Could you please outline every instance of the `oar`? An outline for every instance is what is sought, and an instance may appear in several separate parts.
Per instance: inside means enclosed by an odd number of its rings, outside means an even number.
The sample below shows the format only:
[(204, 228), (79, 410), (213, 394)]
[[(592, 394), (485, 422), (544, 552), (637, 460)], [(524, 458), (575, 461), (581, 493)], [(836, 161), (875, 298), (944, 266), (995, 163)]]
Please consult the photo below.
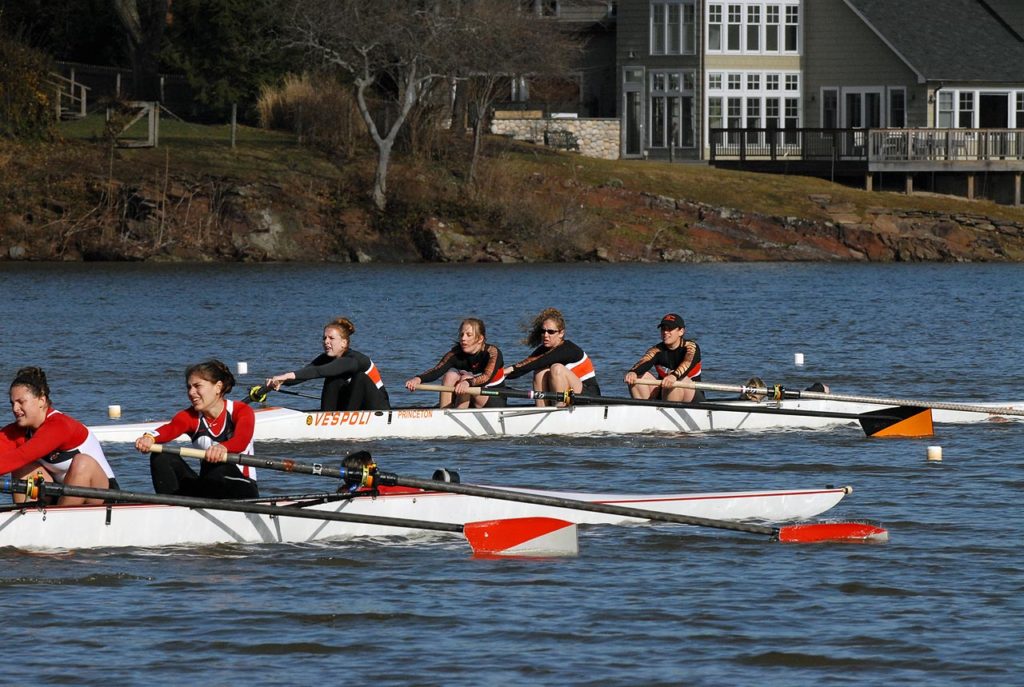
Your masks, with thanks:
[[(403, 486), (437, 492), (445, 492), (574, 510), (587, 511), (640, 519), (729, 530), (769, 536), (772, 541), (799, 543), (835, 541), (888, 541), (888, 532), (883, 528), (862, 522), (838, 522), (804, 523), (780, 526), (772, 526), (666, 513), (604, 503), (595, 503), (574, 499), (526, 493), (499, 488), (405, 477), (379, 471), (374, 465), (363, 468), (333, 468), (317, 464), (305, 464), (289, 459), (274, 459), (228, 453), (228, 463), (344, 479), (346, 484)], [(202, 457), (206, 452), (195, 448), (158, 445), (162, 451), (188, 457)]]
[[(779, 400), (785, 398), (800, 398), (830, 400), (894, 406), (911, 406), (923, 408), (958, 411), (996, 415), (1024, 416), (1024, 409), (949, 402), (876, 397), (848, 395), (799, 390), (789, 390), (780, 385), (760, 387), (739, 386), (701, 382), (681, 381), (672, 385), (679, 388), (691, 388), (763, 395)], [(636, 380), (640, 384), (656, 385), (661, 383), (649, 380)]]
[(245, 400), (250, 402), (261, 403), (265, 402), (270, 391), (275, 391), (278, 393), (317, 400), (321, 400), (321, 396), (280, 388), (275, 390), (263, 385), (255, 385), (250, 388)]
[[(630, 397), (592, 396), (568, 392), (530, 391), (470, 387), (467, 391), (468, 395), (501, 396), (539, 400), (551, 400), (563, 403), (581, 402), (593, 404), (625, 405), (702, 410), (748, 414), (766, 414), (816, 417), (857, 420), (868, 436), (884, 437), (916, 437), (931, 436), (933, 432), (931, 415), (928, 409), (900, 406), (862, 413), (853, 413), (782, 408), (710, 402), (679, 402), (656, 399), (635, 399)], [(421, 384), (416, 390), (431, 391), (452, 391), (454, 387), (441, 385)]]
[[(24, 494), (33, 499), (45, 500), (48, 495), (77, 497), (102, 500), (108, 502), (141, 503), (237, 512), (251, 514), (357, 523), (390, 527), (460, 533), (464, 535), (475, 555), (488, 556), (510, 553), (536, 555), (554, 552), (543, 548), (533, 549), (529, 543), (574, 524), (553, 518), (520, 518), (457, 524), (411, 519), (314, 510), (298, 507), (274, 506), (251, 502), (162, 494), (154, 494), (74, 486), (39, 480), (13, 480), (8, 476), (0, 484), (0, 492)], [(30, 507), (29, 503), (21, 503), (21, 507)], [(178, 452), (166, 447), (167, 452)], [(576, 553), (571, 550), (564, 553)]]

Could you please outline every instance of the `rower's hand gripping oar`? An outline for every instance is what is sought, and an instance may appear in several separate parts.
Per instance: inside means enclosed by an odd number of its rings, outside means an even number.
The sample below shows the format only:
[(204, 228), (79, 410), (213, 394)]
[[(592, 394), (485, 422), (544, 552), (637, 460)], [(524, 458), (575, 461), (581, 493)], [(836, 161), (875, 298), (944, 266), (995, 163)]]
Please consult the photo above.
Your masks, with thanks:
[[(878, 526), (860, 522), (825, 522), (772, 526), (666, 513), (630, 507), (514, 491), (499, 488), (405, 477), (379, 470), (375, 464), (354, 468), (334, 468), (318, 464), (303, 464), (290, 459), (273, 459), (229, 453), (227, 460), (237, 464), (341, 479), (349, 489), (363, 487), (372, 488), (378, 485), (411, 487), (436, 492), (445, 492), (574, 510), (588, 511), (638, 519), (698, 526), (765, 535), (773, 541), (801, 543), (836, 541), (861, 542), (882, 542), (888, 540), (888, 531)], [(165, 452), (199, 458), (206, 454), (201, 449), (155, 445)]]
[[(930, 410), (922, 408), (900, 407), (886, 408), (866, 413), (853, 413), (769, 407), (699, 401), (688, 402), (666, 401), (658, 399), (637, 399), (630, 397), (596, 396), (577, 394), (571, 391), (560, 392), (544, 391), (524, 391), (501, 388), (495, 389), (471, 387), (467, 390), (468, 395), (499, 396), (537, 400), (549, 400), (567, 404), (576, 403), (643, 406), (751, 414), (768, 414), (857, 420), (868, 436), (913, 437), (931, 436), (933, 432)], [(431, 391), (453, 391), (452, 386), (421, 384), (416, 390)], [(645, 380), (637, 383), (654, 384)]]
[[(47, 493), (122, 502), (149, 503), (292, 517), (351, 522), (384, 526), (463, 533), (476, 556), (535, 556), (574, 555), (578, 552), (575, 525), (568, 521), (547, 517), (510, 518), (461, 524), (305, 509), (297, 507), (272, 506), (224, 499), (208, 499), (175, 495), (143, 494), (114, 490), (90, 489), (51, 483), (40, 485), (37, 479), (30, 498), (42, 500)], [(339, 477), (342, 472), (318, 465), (308, 465), (229, 453), (226, 462), (285, 471)], [(351, 481), (358, 481), (360, 486), (374, 487), (376, 476), (375, 466), (344, 469)], [(203, 459), (205, 450), (188, 447), (178, 447), (155, 444), (149, 449), (154, 453), (164, 453)], [(15, 493), (33, 489), (32, 485), (13, 483), (9, 478), (0, 484), (0, 492), (18, 489)]]
[(320, 400), (320, 396), (280, 388), (276, 390), (264, 385), (253, 385), (249, 390), (246, 399), (243, 401), (261, 404), (267, 402), (268, 393), (272, 391), (288, 395), (305, 398)]

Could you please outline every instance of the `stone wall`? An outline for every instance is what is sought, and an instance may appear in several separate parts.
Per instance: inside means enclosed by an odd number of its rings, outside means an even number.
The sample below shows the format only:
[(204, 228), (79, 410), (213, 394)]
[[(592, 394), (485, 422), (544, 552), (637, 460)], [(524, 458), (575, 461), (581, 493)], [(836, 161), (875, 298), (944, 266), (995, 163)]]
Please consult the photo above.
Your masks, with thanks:
[(515, 139), (530, 141), (543, 145), (545, 131), (553, 131), (566, 130), (572, 132), (579, 144), (581, 154), (591, 157), (613, 160), (620, 158), (620, 123), (618, 119), (610, 118), (547, 118), (530, 116), (531, 113), (508, 113), (496, 112), (491, 125), (491, 133), (510, 136)]

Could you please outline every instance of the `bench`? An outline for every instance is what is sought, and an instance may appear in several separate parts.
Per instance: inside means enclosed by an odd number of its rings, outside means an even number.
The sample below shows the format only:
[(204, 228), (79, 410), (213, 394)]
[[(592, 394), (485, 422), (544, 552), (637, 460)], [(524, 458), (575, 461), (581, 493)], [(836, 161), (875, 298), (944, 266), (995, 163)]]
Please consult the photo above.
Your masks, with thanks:
[(544, 132), (544, 142), (545, 146), (553, 147), (566, 150), (571, 150), (580, 151), (579, 141), (572, 132), (567, 130), (550, 130)]

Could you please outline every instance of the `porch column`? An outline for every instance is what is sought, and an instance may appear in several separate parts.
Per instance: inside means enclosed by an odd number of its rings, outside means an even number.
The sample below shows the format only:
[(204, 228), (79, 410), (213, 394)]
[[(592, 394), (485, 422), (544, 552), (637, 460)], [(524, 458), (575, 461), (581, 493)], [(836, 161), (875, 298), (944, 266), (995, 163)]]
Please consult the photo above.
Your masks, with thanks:
[(908, 172), (905, 176), (905, 192), (908, 196), (913, 194), (913, 175)]
[(869, 172), (865, 176), (865, 190), (869, 192), (873, 190), (873, 174)]
[(1022, 203), (1022, 172), (1018, 172), (1014, 174), (1014, 205), (1019, 207)]
[(967, 175), (967, 200), (973, 200), (975, 196), (975, 175), (971, 173)]

